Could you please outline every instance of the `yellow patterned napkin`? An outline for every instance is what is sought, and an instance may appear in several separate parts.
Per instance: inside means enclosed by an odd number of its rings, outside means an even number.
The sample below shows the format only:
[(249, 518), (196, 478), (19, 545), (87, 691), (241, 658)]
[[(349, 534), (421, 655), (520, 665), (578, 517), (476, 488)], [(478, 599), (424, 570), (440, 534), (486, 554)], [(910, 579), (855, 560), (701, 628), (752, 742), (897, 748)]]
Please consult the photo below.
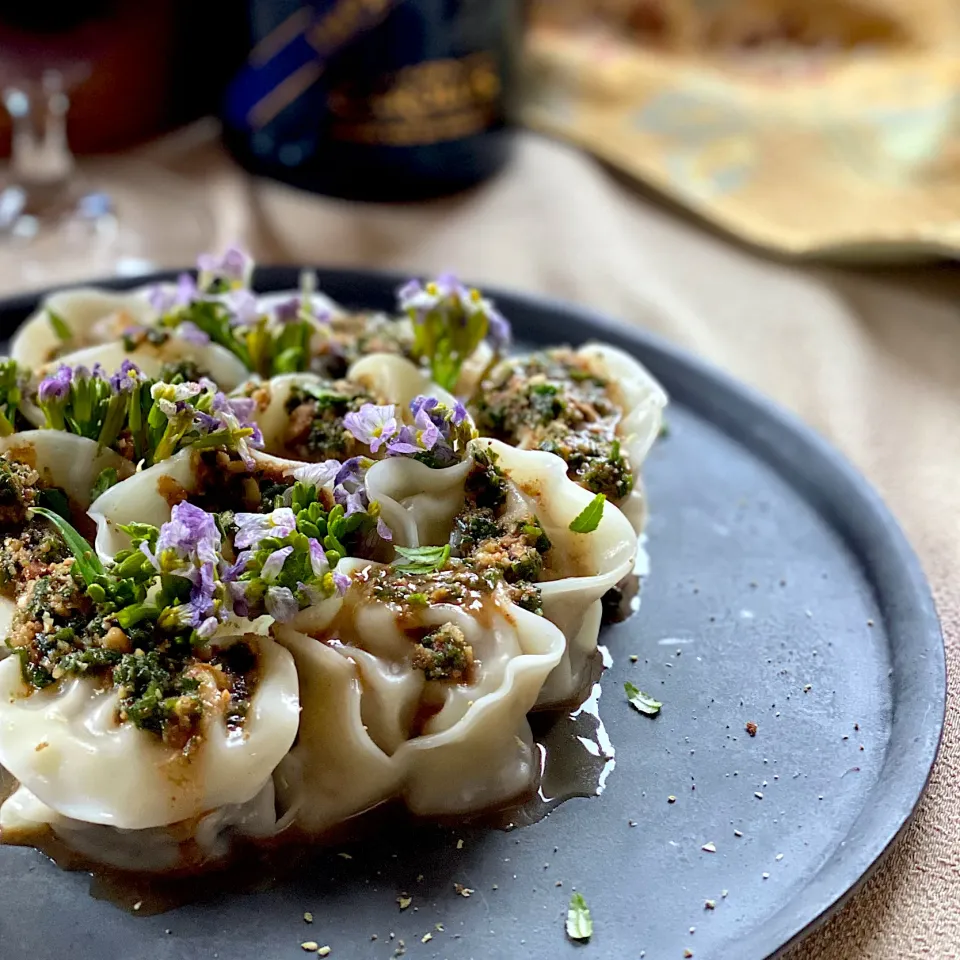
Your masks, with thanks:
[(746, 240), (786, 254), (888, 260), (957, 255), (960, 250), (960, 2), (946, 0), (533, 0), (528, 45), (529, 82), (522, 114), (529, 126), (573, 141)]

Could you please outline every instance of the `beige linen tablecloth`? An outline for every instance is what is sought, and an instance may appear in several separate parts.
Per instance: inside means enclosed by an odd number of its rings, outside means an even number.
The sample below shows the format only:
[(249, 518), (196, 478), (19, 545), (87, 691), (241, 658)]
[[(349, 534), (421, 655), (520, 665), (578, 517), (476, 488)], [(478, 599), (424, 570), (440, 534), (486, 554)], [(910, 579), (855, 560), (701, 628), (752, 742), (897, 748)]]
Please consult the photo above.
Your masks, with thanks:
[[(467, 278), (578, 301), (664, 335), (780, 401), (833, 441), (875, 484), (904, 527), (927, 571), (940, 608), (950, 664), (956, 670), (960, 649), (960, 277), (955, 269), (863, 271), (803, 268), (772, 262), (655, 205), (575, 149), (523, 134), (514, 162), (500, 177), (466, 196), (415, 206), (356, 206), (246, 179), (221, 152), (207, 131), (200, 127), (150, 149), (153, 159), (187, 178), (183, 203), (212, 205), (212, 248), (239, 240), (261, 261), (389, 268), (418, 273), (452, 269)], [(960, 956), (960, 736), (956, 690), (948, 707), (943, 747), (926, 796), (904, 838), (874, 877), (827, 926), (795, 950), (790, 960), (942, 960)], [(5, 266), (0, 248), (0, 281), (8, 290), (24, 284)], [(186, 265), (198, 252), (184, 247), (169, 266)]]

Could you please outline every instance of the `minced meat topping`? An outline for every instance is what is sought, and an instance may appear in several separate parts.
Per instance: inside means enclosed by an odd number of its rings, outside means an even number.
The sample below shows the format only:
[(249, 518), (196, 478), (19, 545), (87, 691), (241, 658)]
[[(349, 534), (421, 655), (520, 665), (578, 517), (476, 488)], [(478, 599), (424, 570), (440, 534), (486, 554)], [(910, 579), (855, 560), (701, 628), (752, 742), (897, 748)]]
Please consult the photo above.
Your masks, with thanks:
[(344, 427), (343, 420), (346, 414), (359, 410), (363, 403), (377, 402), (362, 386), (341, 380), (322, 388), (296, 387), (285, 404), (289, 420), (283, 439), (285, 450), (296, 459), (315, 462), (331, 459), (345, 460), (365, 453), (366, 449)]
[(527, 449), (539, 449), (556, 454), (567, 463), (569, 478), (595, 493), (602, 493), (612, 501), (622, 500), (633, 488), (633, 478), (630, 467), (622, 453), (616, 432), (622, 411), (611, 396), (611, 383), (592, 368), (589, 360), (565, 347), (501, 363), (481, 385), (474, 411), (479, 432)]
[(415, 645), (412, 660), (413, 668), (423, 670), (427, 680), (450, 680), (458, 682), (465, 681), (469, 670), (473, 663), (473, 652), (461, 629), (452, 622), (448, 622), (427, 634)]
[(14, 598), (25, 581), (42, 573), (52, 564), (63, 560), (67, 554), (62, 538), (47, 522), (29, 515), (32, 506), (46, 506), (68, 517), (69, 507), (67, 498), (60, 488), (40, 486), (40, 477), (35, 469), (23, 463), (0, 456), (0, 595)]
[(395, 321), (383, 314), (351, 314), (330, 318), (327, 328), (328, 337), (311, 362), (311, 369), (331, 379), (338, 379), (346, 376), (347, 370), (357, 360), (372, 353), (388, 353), (412, 358), (413, 336), (408, 324)]
[[(257, 675), (256, 654), (242, 641), (216, 653), (203, 643), (195, 643), (191, 627), (174, 622), (165, 626), (148, 617), (121, 627), (110, 600), (95, 599), (76, 574), (74, 558), (69, 558), (28, 583), (19, 598), (7, 645), (20, 660), (24, 682), (38, 690), (71, 676), (90, 676), (119, 692), (118, 720), (158, 734), (166, 744), (185, 750), (196, 744), (200, 720), (205, 709), (216, 709), (230, 727), (242, 724)], [(131, 566), (143, 566), (133, 551)]]

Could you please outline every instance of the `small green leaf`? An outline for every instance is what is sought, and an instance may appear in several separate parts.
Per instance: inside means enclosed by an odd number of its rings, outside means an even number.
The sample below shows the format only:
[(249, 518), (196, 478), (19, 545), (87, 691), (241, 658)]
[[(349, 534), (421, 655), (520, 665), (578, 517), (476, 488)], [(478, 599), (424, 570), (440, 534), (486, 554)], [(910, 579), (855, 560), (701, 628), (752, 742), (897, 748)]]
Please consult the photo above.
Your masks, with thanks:
[(606, 498), (604, 494), (598, 493), (573, 521), (568, 525), (571, 531), (577, 533), (590, 533), (596, 530), (601, 522)]
[(568, 937), (574, 940), (587, 940), (592, 936), (593, 926), (590, 911), (581, 893), (577, 892), (572, 895), (569, 905), (566, 920), (566, 932)]
[(393, 567), (400, 572), (415, 574), (428, 574), (441, 570), (446, 564), (450, 555), (450, 545), (445, 546), (408, 548), (400, 547), (395, 548), (397, 554), (405, 562), (401, 563), (394, 562)]
[(660, 711), (662, 703), (656, 700), (648, 694), (641, 691), (631, 682), (628, 681), (624, 683), (624, 689), (629, 702), (637, 711), (649, 716), (656, 716)]
[(61, 341), (65, 342), (70, 341), (73, 337), (73, 333), (70, 327), (61, 315), (47, 307), (46, 312), (49, 323), (55, 334)]
[(32, 512), (48, 519), (59, 531), (75, 558), (77, 567), (85, 582), (89, 585), (93, 584), (99, 576), (103, 576), (105, 572), (103, 565), (88, 543), (72, 526), (68, 521), (54, 512), (43, 507), (32, 507)]
[(118, 474), (116, 468), (110, 467), (104, 469), (98, 476), (91, 490), (91, 501), (95, 500), (119, 481)]

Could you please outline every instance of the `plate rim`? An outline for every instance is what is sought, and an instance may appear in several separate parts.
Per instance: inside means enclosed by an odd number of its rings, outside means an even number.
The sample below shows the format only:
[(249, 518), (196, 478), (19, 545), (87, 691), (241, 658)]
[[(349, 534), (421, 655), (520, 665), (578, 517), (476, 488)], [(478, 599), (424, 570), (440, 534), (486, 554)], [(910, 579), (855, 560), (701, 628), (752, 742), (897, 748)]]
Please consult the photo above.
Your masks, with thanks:
[[(736, 960), (778, 958), (834, 915), (872, 875), (908, 827), (929, 782), (943, 735), (947, 690), (946, 658), (941, 629), (932, 593), (919, 560), (894, 515), (873, 486), (837, 448), (787, 408), (705, 360), (642, 327), (617, 320), (593, 308), (537, 294), (482, 283), (483, 292), (496, 301), (505, 314), (558, 315), (593, 336), (654, 361), (655, 373), (680, 402), (768, 463), (794, 487), (808, 500), (819, 489), (821, 502), (812, 504), (857, 556), (877, 594), (887, 625), (891, 660), (902, 650), (907, 629), (911, 636), (910, 663), (893, 664), (894, 678), (908, 666), (923, 676), (922, 692), (933, 695), (918, 723), (919, 704), (913, 703), (913, 711), (894, 711), (887, 747), (896, 737), (909, 739), (913, 745), (906, 770), (893, 774), (894, 791), (884, 791), (884, 804), (863, 804), (845, 839), (868, 827), (868, 842), (847, 849), (842, 863), (833, 863), (840, 843), (793, 898), (736, 944)], [(108, 278), (54, 286), (0, 298), (0, 316), (27, 315), (51, 292), (81, 286), (120, 290), (173, 280), (184, 270), (165, 270), (141, 276)], [(357, 302), (371, 300), (371, 287), (393, 290), (410, 277), (401, 272), (309, 266), (316, 270), (320, 291), (330, 286), (357, 288)], [(252, 286), (263, 293), (292, 288), (304, 265), (257, 266)], [(834, 500), (857, 509), (831, 510), (822, 496), (828, 485)], [(699, 401), (682, 387), (685, 376), (701, 384)], [(888, 782), (884, 776), (890, 764), (889, 748), (872, 792)], [(799, 467), (820, 474), (816, 482), (788, 471)], [(830, 880), (822, 891), (813, 887), (826, 870)], [(703, 396), (711, 396), (710, 410), (704, 410)], [(897, 730), (897, 723), (913, 728)]]

